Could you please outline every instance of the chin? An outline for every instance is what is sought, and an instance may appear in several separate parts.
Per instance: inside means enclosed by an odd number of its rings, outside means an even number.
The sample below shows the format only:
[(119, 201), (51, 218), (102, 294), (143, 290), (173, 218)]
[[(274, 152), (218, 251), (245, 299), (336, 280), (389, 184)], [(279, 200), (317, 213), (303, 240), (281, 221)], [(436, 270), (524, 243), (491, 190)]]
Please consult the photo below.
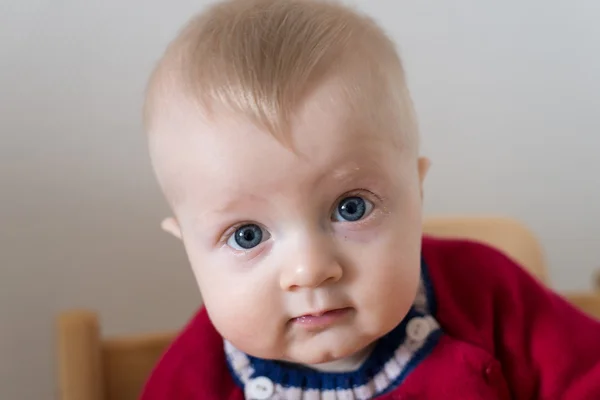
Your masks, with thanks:
[(376, 339), (369, 341), (367, 340), (361, 341), (355, 339), (351, 341), (340, 338), (332, 343), (325, 342), (321, 343), (307, 343), (307, 345), (296, 348), (290, 355), (290, 362), (308, 365), (315, 365), (333, 362), (339, 360), (351, 357), (365, 349), (373, 343)]
[(327, 363), (339, 360), (350, 356), (353, 353), (335, 353), (327, 351), (322, 352), (316, 352), (313, 354), (305, 354), (302, 359), (296, 360), (291, 360), (295, 363), (307, 365), (315, 365)]

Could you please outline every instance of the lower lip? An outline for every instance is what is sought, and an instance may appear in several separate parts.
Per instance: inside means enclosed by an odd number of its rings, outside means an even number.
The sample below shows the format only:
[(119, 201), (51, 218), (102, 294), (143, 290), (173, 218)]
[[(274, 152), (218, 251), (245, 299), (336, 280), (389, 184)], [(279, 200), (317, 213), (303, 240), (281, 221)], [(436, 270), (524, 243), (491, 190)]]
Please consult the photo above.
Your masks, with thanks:
[(328, 311), (319, 316), (313, 315), (307, 315), (299, 317), (292, 319), (294, 323), (309, 329), (320, 329), (325, 328), (337, 322), (341, 319), (345, 317), (350, 313), (351, 309), (349, 308), (342, 308), (339, 309)]

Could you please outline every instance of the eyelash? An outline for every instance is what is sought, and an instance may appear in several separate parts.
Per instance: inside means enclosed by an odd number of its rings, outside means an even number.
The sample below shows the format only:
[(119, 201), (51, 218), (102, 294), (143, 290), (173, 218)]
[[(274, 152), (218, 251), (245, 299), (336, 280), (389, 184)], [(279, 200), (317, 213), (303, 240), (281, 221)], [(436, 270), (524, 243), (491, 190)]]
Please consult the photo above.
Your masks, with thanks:
[(251, 224), (255, 224), (259, 226), (264, 229), (267, 229), (262, 225), (252, 221), (243, 221), (245, 222), (240, 222), (230, 227), (225, 231), (224, 231), (219, 240), (219, 244), (225, 245), (227, 242), (230, 236), (234, 234), (237, 230), (243, 226)]
[(368, 189), (356, 189), (349, 192), (346, 192), (337, 198), (330, 209), (329, 214), (330, 216), (334, 212), (342, 200), (351, 197), (365, 197), (374, 204), (374, 208), (375, 208), (382, 203), (382, 198)]
[[(384, 199), (371, 191), (370, 190), (361, 188), (346, 192), (337, 198), (329, 211), (330, 216), (336, 209), (341, 201), (346, 198), (356, 196), (365, 197), (374, 204), (374, 209), (379, 208)], [(231, 235), (232, 235), (240, 228), (249, 224), (255, 224), (266, 230), (269, 230), (261, 224), (253, 221), (243, 221), (245, 222), (240, 222), (228, 228), (221, 236), (218, 242), (220, 246), (226, 245)], [(354, 224), (361, 223), (361, 221), (349, 222)], [(375, 211), (373, 210), (371, 214)]]

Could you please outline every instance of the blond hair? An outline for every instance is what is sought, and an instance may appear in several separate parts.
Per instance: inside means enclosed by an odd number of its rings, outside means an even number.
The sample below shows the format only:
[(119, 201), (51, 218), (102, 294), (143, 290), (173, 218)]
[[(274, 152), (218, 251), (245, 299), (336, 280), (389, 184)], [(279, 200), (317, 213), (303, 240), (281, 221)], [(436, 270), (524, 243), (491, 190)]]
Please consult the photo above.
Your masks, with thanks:
[(198, 102), (208, 113), (216, 105), (242, 114), (269, 131), (281, 141), (288, 139), (290, 120), (295, 110), (312, 90), (329, 78), (341, 79), (347, 106), (353, 107), (353, 114), (368, 118), (371, 124), (379, 124), (384, 118), (394, 123), (384, 129), (394, 129), (406, 137), (417, 138), (417, 127), (401, 61), (392, 42), (373, 20), (335, 2), (318, 0), (227, 0), (211, 7), (190, 21), (169, 47), (157, 66), (149, 81), (144, 112), (147, 129), (151, 131), (153, 122), (164, 106), (159, 100), (170, 90), (180, 91), (187, 98)]

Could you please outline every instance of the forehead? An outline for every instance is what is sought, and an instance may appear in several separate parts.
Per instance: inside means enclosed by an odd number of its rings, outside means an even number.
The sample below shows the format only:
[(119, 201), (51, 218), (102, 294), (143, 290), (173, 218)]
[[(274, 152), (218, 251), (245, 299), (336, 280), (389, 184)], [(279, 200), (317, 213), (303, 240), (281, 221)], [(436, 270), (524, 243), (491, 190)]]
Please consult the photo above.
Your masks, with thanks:
[(217, 112), (212, 118), (207, 118), (183, 105), (165, 126), (170, 132), (159, 134), (161, 144), (155, 146), (155, 158), (159, 159), (157, 167), (162, 169), (168, 186), (177, 192), (179, 197), (197, 201), (198, 197), (220, 199), (221, 195), (227, 197), (239, 192), (252, 193), (262, 193), (270, 191), (282, 191), (288, 185), (296, 187), (313, 184), (324, 176), (342, 177), (350, 172), (367, 169), (376, 165), (395, 145), (390, 133), (376, 131), (353, 116), (334, 86), (324, 85), (303, 103), (291, 121), (291, 132), (294, 149), (287, 148), (275, 139), (272, 135), (240, 116), (225, 112)]

